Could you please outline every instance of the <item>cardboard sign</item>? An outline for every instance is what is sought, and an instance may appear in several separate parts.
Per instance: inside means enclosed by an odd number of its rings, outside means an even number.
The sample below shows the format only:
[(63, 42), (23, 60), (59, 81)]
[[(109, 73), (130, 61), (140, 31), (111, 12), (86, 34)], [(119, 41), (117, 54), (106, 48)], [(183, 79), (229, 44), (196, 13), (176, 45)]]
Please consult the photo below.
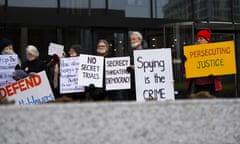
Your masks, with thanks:
[(13, 77), (13, 74), (15, 70), (15, 68), (18, 63), (18, 59), (17, 55), (0, 55), (0, 87), (4, 87), (9, 84), (15, 81), (12, 77)]
[(12, 83), (2, 88), (0, 88), (0, 96), (3, 97), (7, 97), (8, 100), (15, 100), (16, 104), (23, 105), (32, 105), (42, 103), (44, 103), (48, 101), (55, 100), (54, 96), (50, 87), (45, 71), (43, 71), (41, 72), (36, 74), (20, 80)]
[(106, 90), (117, 90), (126, 89), (130, 89), (131, 82), (130, 75), (127, 71), (127, 67), (130, 66), (130, 57), (116, 57), (114, 58), (105, 58), (105, 78)]
[(185, 46), (184, 49), (184, 54), (186, 58), (185, 64), (186, 74), (186, 78), (192, 78), (203, 77), (212, 75), (213, 76), (217, 76), (231, 74), (236, 74), (236, 68), (235, 55), (234, 42), (232, 41), (225, 41), (227, 42), (222, 42), (206, 44), (202, 44), (189, 46)]
[(70, 57), (68, 58), (61, 58), (60, 61), (60, 93), (62, 94), (67, 93), (71, 93), (84, 92), (85, 90), (83, 86), (79, 86), (78, 83), (78, 79), (79, 61), (79, 57)]
[(64, 52), (64, 46), (59, 44), (51, 43), (50, 42), (48, 49), (48, 55), (51, 55), (56, 54), (60, 57), (62, 57), (62, 56)]
[(79, 72), (78, 83), (79, 85), (88, 86), (91, 84), (94, 84), (95, 87), (103, 88), (103, 69), (104, 57), (98, 56), (89, 55), (81, 54), (80, 57)]
[(151, 100), (155, 101), (174, 100), (174, 92), (173, 81), (172, 62), (171, 51), (170, 47), (165, 49), (161, 49), (135, 50), (134, 53), (134, 59), (135, 75), (136, 93), (136, 97), (138, 102), (151, 101)]

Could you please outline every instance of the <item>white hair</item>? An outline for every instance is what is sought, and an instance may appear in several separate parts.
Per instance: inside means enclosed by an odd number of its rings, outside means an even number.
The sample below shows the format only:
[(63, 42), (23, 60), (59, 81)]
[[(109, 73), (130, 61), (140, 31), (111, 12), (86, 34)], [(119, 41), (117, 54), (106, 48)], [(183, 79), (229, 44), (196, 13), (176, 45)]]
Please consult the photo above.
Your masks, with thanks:
[(135, 35), (141, 40), (143, 40), (143, 37), (141, 33), (137, 31), (133, 32), (132, 31), (131, 35)]
[(38, 49), (34, 46), (32, 45), (28, 45), (26, 49), (26, 52), (28, 52), (35, 56), (35, 57), (39, 57), (39, 53)]

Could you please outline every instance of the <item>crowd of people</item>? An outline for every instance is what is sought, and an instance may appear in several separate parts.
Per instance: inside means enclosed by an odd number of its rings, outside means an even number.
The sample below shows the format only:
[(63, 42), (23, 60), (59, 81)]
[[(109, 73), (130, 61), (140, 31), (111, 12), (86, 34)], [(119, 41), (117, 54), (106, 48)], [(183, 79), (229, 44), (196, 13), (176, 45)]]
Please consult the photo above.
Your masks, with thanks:
[[(55, 97), (57, 101), (61, 102), (68, 101), (93, 101), (116, 100), (136, 100), (135, 84), (134, 71), (134, 67), (133, 50), (140, 50), (144, 48), (143, 43), (143, 37), (140, 32), (132, 32), (130, 35), (131, 50), (129, 53), (131, 65), (126, 69), (131, 75), (131, 89), (126, 91), (126, 97), (119, 96), (119, 94), (115, 91), (105, 91), (105, 83), (103, 80), (103, 88), (97, 88), (92, 84), (86, 87), (84, 92), (63, 94), (59, 93), (60, 62), (60, 60), (63, 57), (76, 57), (80, 55), (81, 45), (77, 44), (71, 46), (68, 50), (67, 54), (63, 53), (62, 57), (55, 54), (52, 56), (50, 61), (46, 62), (42, 61), (39, 57), (40, 53), (37, 47), (32, 45), (28, 45), (25, 52), (26, 57), (26, 61), (22, 62), (19, 57), (18, 64), (16, 67), (16, 71), (13, 76), (15, 80), (18, 80), (34, 74), (44, 70), (46, 71), (48, 78), (50, 84)], [(212, 96), (207, 98), (213, 98), (218, 92), (222, 90), (221, 81), (219, 77), (211, 76), (206, 77), (196, 78), (187, 79), (187, 88), (190, 98), (195, 98), (197, 93), (199, 92), (206, 97), (207, 94)], [(96, 56), (109, 57), (109, 43), (105, 40), (98, 40), (96, 51)], [(17, 54), (14, 50), (12, 41), (8, 39), (2, 39), (0, 47), (1, 47), (1, 55), (12, 54)], [(211, 34), (210, 30), (202, 30), (197, 33), (197, 44), (204, 44), (209, 43), (211, 38)], [(207, 93), (202, 93), (203, 90)]]

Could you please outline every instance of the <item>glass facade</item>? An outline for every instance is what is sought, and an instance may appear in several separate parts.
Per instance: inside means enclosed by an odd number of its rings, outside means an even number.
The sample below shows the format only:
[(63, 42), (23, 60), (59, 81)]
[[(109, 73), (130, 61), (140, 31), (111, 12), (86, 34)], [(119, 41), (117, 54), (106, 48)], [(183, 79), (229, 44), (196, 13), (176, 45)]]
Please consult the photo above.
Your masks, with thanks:
[(106, 7), (106, 5), (105, 0), (91, 0), (90, 3), (91, 3), (90, 7), (93, 8), (98, 8), (105, 9)]
[(60, 0), (60, 8), (74, 8), (72, 9), (77, 8), (89, 8), (89, 0)]
[(192, 1), (188, 0), (168, 0), (166, 4), (163, 7), (163, 18), (179, 19), (183, 19), (188, 20), (192, 18)]
[[(235, 40), (236, 49), (236, 53), (240, 55), (240, 1), (238, 0), (146, 0), (0, 0), (0, 6), (4, 6), (6, 1), (8, 5), (4, 8), (0, 8), (0, 39), (6, 37), (13, 40), (16, 51), (24, 58), (24, 49), (27, 44), (35, 44), (41, 51), (41, 58), (44, 59), (49, 56), (47, 54), (47, 49), (49, 42), (56, 42), (64, 45), (67, 51), (72, 44), (82, 44), (81, 53), (92, 54), (96, 54), (96, 44), (99, 39), (106, 39), (110, 44), (111, 56), (122, 56), (127, 55), (130, 49), (129, 44), (129, 32), (134, 31), (140, 31), (143, 35), (145, 44), (147, 48), (172, 48), (172, 53), (175, 87), (178, 90), (182, 91), (182, 95), (186, 95), (186, 80), (183, 69), (183, 47), (186, 45), (191, 45), (196, 43), (195, 35), (198, 30), (207, 28), (212, 30), (212, 41), (215, 42), (229, 40)], [(234, 97), (240, 93), (240, 77), (237, 75), (229, 75), (221, 77), (224, 84), (224, 88), (220, 97)], [(237, 67), (239, 72), (240, 68), (237, 62)], [(239, 56), (235, 60), (240, 61)]]
[(30, 7), (45, 8), (57, 8), (57, 1), (55, 0), (8, 0), (8, 6), (11, 7)]
[(0, 0), (0, 6), (4, 6), (5, 4), (5, 0)]
[(150, 8), (150, 1), (148, 0), (116, 0), (109, 0), (109, 9), (116, 10), (120, 10), (124, 12), (126, 17), (134, 17), (149, 18), (151, 17)]

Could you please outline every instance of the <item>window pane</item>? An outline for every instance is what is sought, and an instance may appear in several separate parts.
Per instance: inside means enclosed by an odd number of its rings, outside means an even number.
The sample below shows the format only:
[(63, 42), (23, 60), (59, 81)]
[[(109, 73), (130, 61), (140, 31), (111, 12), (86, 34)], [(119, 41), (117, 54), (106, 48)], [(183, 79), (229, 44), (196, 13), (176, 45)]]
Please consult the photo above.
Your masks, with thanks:
[(57, 8), (57, 0), (8, 0), (8, 6), (13, 7), (32, 7), (47, 8)]
[(233, 0), (233, 18), (235, 22), (240, 22), (240, 1), (238, 0)]
[(63, 8), (89, 8), (89, 1), (87, 0), (60, 0), (60, 7)]
[(154, 18), (164, 18), (165, 17), (164, 12), (164, 7), (168, 2), (168, 0), (155, 0), (155, 2), (153, 8), (153, 12)]
[(211, 8), (212, 12), (211, 10), (212, 14), (212, 16), (211, 20), (224, 21), (230, 21), (232, 20), (231, 5), (232, 5), (231, 0), (213, 0), (211, 4), (212, 10)]
[(158, 18), (162, 18), (179, 19), (191, 19), (192, 17), (192, 4), (191, 0), (155, 0), (154, 6), (155, 10), (155, 17)]
[(104, 0), (91, 0), (91, 8), (106, 8), (106, 1)]
[(148, 0), (109, 0), (109, 9), (116, 10), (122, 10), (125, 14), (126, 17), (138, 17), (149, 18), (150, 16), (150, 1)]
[(5, 4), (5, 0), (0, 0), (0, 6), (4, 6)]

